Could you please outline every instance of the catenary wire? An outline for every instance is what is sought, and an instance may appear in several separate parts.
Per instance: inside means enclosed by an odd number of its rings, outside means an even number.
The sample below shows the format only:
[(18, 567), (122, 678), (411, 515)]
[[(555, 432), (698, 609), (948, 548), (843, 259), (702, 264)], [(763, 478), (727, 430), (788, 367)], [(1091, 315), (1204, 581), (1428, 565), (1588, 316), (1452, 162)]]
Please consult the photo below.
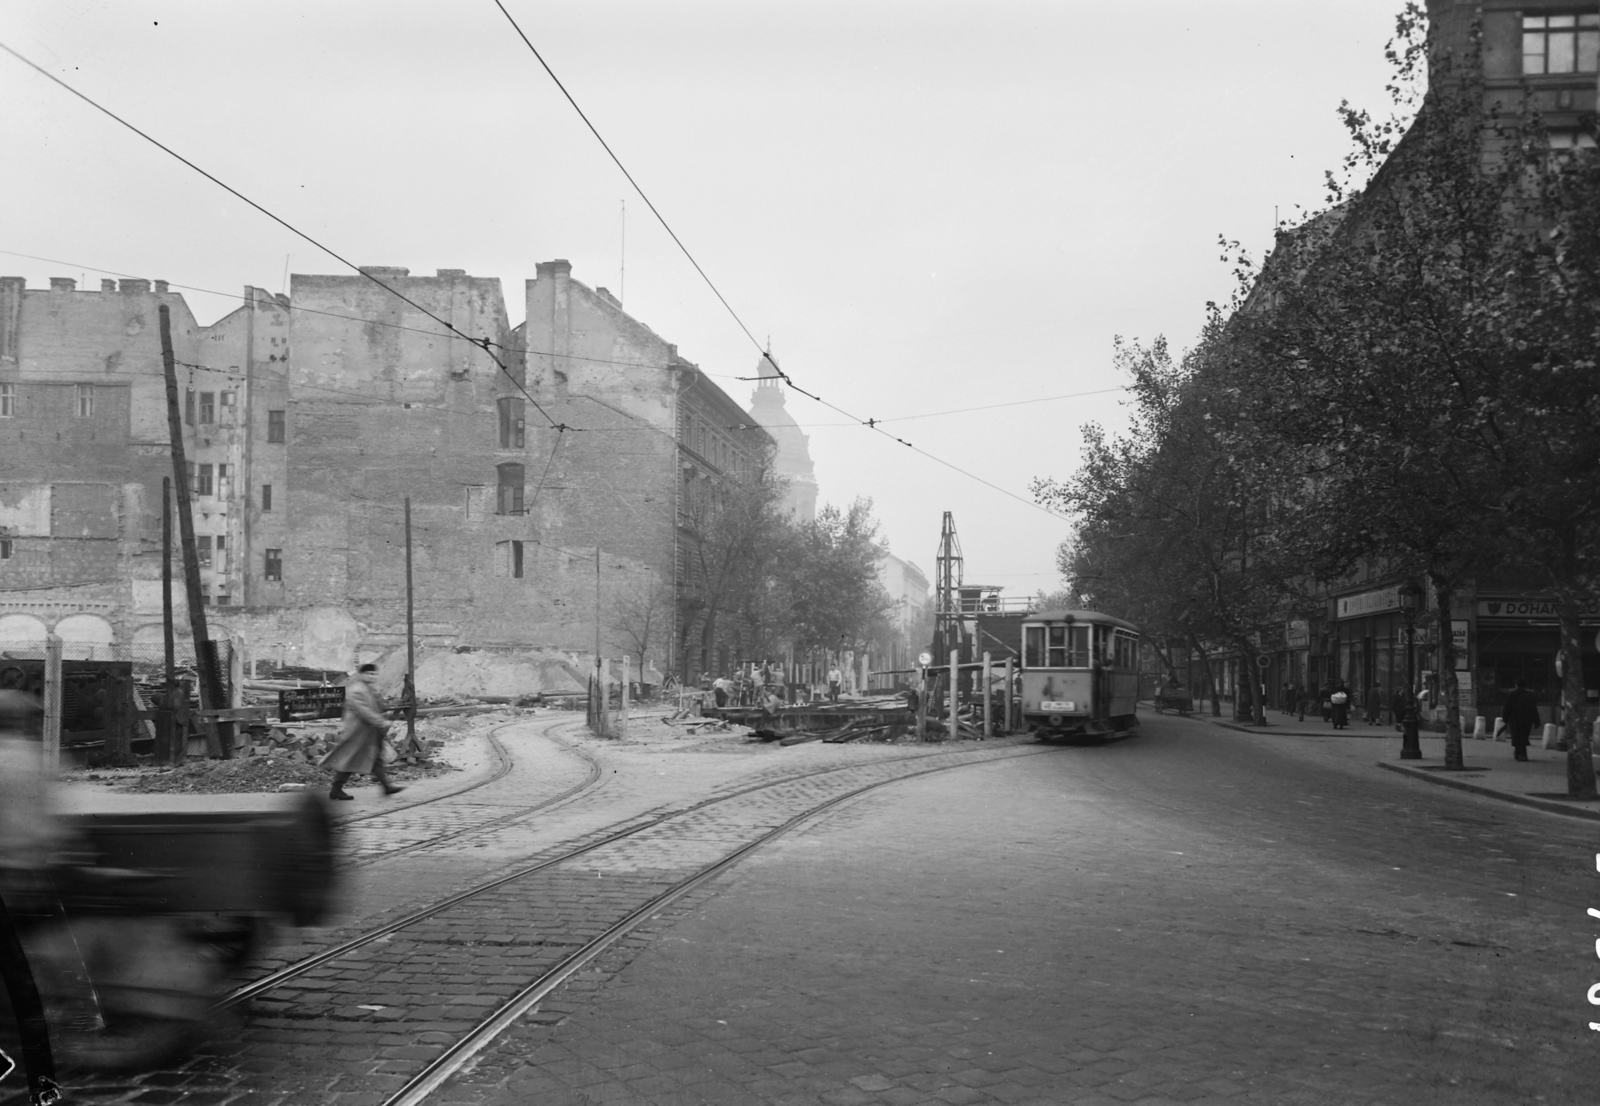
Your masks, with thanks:
[(567, 429), (550, 416), (491, 350), (491, 341), (488, 337), (473, 338), (361, 267), (224, 182), (174, 150), (4, 43), (0, 41), (0, 48), (57, 85), (177, 160), (289, 231), (438, 323), (444, 328), (483, 350), (556, 430)]
[(500, 0), (493, 0), (517, 34), (608, 155), (751, 343), (772, 366), (777, 375), (794, 390), (938, 463), (1012, 499), (1064, 521), (1071, 521), (1067, 517), (1035, 501), (1017, 494), (931, 453), (882, 428), (876, 419), (862, 419), (850, 412), (797, 385), (756, 338), (622, 162)]
[[(1071, 520), (1045, 506), (1002, 487), (883, 429), (875, 419), (864, 419), (797, 385), (762, 346), (647, 196), (499, 0), (494, 2), (629, 182), (757, 350), (761, 351), (780, 379), (801, 394), (951, 470), (1023, 504), (1067, 522)], [(560, 433), (572, 428), (555, 420), (493, 352), (494, 342), (487, 337), (473, 338), (380, 279), (237, 190), (1, 41), (0, 48), (54, 83), (323, 252), (485, 352), (551, 426)]]

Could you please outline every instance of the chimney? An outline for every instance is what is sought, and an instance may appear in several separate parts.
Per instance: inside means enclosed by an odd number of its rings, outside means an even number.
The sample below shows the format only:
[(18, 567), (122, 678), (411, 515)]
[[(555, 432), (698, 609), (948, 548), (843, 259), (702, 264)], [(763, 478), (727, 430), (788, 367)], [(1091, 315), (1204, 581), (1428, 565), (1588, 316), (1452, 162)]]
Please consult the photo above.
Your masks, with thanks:
[(56, 277), (50, 277), (50, 287), (51, 291), (68, 292), (76, 291), (76, 280), (72, 278)]
[(107, 279), (103, 278), (101, 281), (101, 290), (103, 293), (110, 292), (115, 292), (117, 289), (117, 282), (113, 279)]
[(169, 286), (167, 281), (163, 280), (154, 280), (154, 290), (156, 294), (161, 295), (169, 294)]
[(557, 259), (546, 262), (540, 262), (536, 264), (537, 279), (558, 276), (569, 277), (571, 270), (571, 262), (565, 259)]
[(128, 278), (120, 281), (120, 291), (124, 294), (147, 294), (150, 289), (150, 281), (143, 279)]

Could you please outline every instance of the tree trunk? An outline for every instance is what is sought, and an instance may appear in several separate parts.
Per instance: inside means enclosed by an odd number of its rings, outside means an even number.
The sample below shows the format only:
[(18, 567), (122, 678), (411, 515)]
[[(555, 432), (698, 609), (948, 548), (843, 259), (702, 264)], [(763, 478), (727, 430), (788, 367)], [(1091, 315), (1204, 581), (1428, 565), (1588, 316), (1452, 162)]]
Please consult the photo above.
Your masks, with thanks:
[(1456, 671), (1452, 616), (1453, 584), (1437, 574), (1430, 573), (1437, 599), (1439, 615), (1440, 663), (1440, 679), (1445, 705), (1445, 769), (1460, 769), (1464, 767), (1462, 741), (1459, 682)]
[(1213, 717), (1221, 717), (1220, 703), (1215, 681), (1207, 654), (1201, 645), (1197, 636), (1192, 633), (1188, 636), (1195, 651), (1199, 655)]
[(1557, 607), (1560, 637), (1559, 655), (1562, 675), (1560, 702), (1562, 736), (1566, 743), (1568, 795), (1573, 798), (1593, 798), (1597, 795), (1596, 778), (1592, 757), (1590, 726), (1585, 715), (1586, 701), (1583, 676), (1583, 661), (1578, 598), (1570, 588), (1558, 587)]

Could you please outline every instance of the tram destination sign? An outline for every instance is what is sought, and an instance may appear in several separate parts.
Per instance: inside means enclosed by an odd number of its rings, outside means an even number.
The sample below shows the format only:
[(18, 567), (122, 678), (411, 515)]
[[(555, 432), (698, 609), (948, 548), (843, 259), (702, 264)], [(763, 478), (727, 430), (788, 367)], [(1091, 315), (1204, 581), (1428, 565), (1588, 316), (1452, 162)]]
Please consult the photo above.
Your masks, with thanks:
[(281, 690), (279, 694), (279, 721), (283, 722), (341, 718), (346, 690), (341, 686)]

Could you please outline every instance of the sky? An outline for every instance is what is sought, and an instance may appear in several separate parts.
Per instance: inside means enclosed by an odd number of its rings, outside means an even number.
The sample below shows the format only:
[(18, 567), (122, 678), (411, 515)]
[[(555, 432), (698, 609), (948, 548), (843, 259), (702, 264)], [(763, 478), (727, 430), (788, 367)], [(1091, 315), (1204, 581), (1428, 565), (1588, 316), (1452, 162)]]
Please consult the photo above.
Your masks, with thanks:
[[(797, 384), (847, 413), (789, 392), (787, 407), (808, 434), (823, 503), (869, 497), (891, 551), (932, 573), (944, 511), (954, 514), (969, 583), (1001, 584), (1012, 596), (1057, 588), (1056, 551), (1071, 524), (1031, 504), (1030, 480), (1069, 478), (1079, 462), (1082, 425), (1125, 426), (1113, 339), (1193, 344), (1209, 300), (1226, 301), (1234, 284), (1217, 239), (1237, 239), (1258, 256), (1270, 246), (1275, 221), (1322, 205), (1324, 175), (1348, 148), (1336, 106), (1386, 107), (1384, 50), (1400, 0), (1289, 4), (1281, 0), (1148, 0), (1144, 4), (915, 0), (591, 0), (580, 5), (501, 1), (738, 316), (717, 300), (491, 0), (271, 3), (14, 0), (0, 7), (0, 40), (355, 264), (457, 269), (502, 280), (513, 323), (520, 321), (523, 283), (542, 259), (569, 258), (575, 279), (622, 294), (626, 308), (746, 405), (762, 344)], [(8, 55), (0, 52), (0, 271), (44, 288), (50, 276), (168, 279), (205, 324), (229, 312), (245, 284), (285, 290), (285, 273), (342, 273), (344, 266)], [(916, 449), (860, 424), (870, 417)]]

